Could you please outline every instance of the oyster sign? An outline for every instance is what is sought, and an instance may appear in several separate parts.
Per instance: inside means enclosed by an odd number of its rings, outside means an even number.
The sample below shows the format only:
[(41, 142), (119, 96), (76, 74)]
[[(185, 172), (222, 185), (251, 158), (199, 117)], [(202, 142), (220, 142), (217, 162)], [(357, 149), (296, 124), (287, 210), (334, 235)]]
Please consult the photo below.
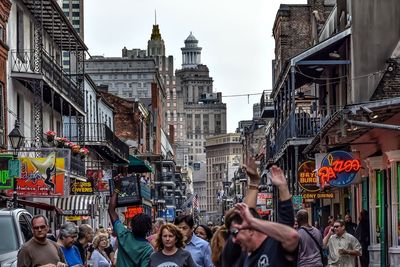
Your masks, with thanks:
[(318, 174), (319, 182), (321, 189), (323, 189), (328, 186), (337, 187), (343, 187), (347, 186), (352, 183), (357, 173), (361, 167), (361, 163), (359, 159), (355, 159), (349, 152), (339, 150), (328, 153), (323, 159), (321, 163), (321, 166), (318, 170)]

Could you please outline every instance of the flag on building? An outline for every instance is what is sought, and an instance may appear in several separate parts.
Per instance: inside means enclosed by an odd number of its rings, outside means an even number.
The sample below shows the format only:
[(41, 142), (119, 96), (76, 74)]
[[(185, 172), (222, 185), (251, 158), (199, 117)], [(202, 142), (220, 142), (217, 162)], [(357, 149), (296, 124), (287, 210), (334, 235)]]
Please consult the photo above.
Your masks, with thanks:
[(195, 212), (199, 212), (199, 198), (197, 193), (196, 193), (193, 198), (192, 203), (193, 211)]

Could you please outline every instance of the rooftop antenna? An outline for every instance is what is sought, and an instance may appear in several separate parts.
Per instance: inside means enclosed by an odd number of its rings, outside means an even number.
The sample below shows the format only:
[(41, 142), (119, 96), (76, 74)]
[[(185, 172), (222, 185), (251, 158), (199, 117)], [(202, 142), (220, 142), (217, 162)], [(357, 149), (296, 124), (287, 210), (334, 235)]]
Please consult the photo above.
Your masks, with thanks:
[(155, 25), (157, 25), (157, 21), (156, 10), (155, 11)]

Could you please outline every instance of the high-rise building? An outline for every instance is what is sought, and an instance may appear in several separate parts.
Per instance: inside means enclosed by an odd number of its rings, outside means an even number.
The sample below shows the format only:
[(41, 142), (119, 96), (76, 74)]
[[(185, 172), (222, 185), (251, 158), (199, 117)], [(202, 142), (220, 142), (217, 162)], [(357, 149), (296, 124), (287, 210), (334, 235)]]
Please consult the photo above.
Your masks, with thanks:
[[(69, 19), (73, 27), (80, 36), (83, 41), (84, 39), (84, 7), (83, 0), (61, 0), (61, 4), (59, 1), (65, 16)], [(73, 67), (75, 66), (75, 61), (76, 55), (67, 51), (63, 51), (63, 68), (67, 73), (71, 71), (75, 71)]]
[(78, 33), (83, 40), (84, 38), (84, 9), (83, 0), (62, 0), (62, 9), (65, 15), (70, 21), (73, 27)]
[(206, 161), (207, 165), (206, 178), (207, 202), (207, 208), (206, 217), (216, 223), (220, 223), (225, 210), (228, 208), (229, 204), (227, 203), (231, 182), (235, 172), (240, 167), (242, 154), (242, 146), (240, 133), (230, 133), (207, 138), (206, 143)]
[(177, 142), (177, 153), (179, 153), (179, 147), (188, 148), (188, 159), (189, 165), (195, 162), (205, 162), (205, 152), (204, 148), (206, 138), (212, 136), (226, 133), (226, 104), (222, 103), (222, 97), (221, 93), (213, 93), (213, 79), (209, 75), (209, 68), (205, 65), (201, 64), (201, 52), (202, 48), (198, 46), (198, 41), (191, 32), (185, 41), (185, 47), (181, 48), (182, 52), (182, 69), (176, 71), (176, 83), (177, 105), (177, 120), (179, 120)]
[(176, 71), (176, 109), (172, 110), (176, 113), (176, 118), (178, 122), (177, 129), (177, 147), (176, 145), (177, 164), (188, 165), (193, 171), (193, 188), (199, 199), (200, 213), (200, 221), (205, 223), (206, 215), (207, 200), (206, 181), (206, 154), (205, 147), (207, 138), (226, 133), (226, 104), (222, 102), (222, 94), (213, 92), (213, 79), (209, 74), (209, 68), (201, 63), (201, 54), (202, 48), (198, 46), (199, 42), (191, 32), (184, 42), (185, 46), (181, 48), (182, 54), (182, 69)]

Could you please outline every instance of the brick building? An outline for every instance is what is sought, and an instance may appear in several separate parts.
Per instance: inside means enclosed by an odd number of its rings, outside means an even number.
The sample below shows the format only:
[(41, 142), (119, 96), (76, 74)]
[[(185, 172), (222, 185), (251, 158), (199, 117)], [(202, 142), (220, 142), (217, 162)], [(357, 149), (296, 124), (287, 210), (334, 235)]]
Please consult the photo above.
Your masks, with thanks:
[(7, 141), (8, 127), (5, 114), (9, 113), (8, 112), (7, 107), (7, 64), (9, 47), (7, 45), (7, 33), (6, 28), (11, 8), (11, 4), (10, 0), (0, 1), (0, 147), (6, 148)]

